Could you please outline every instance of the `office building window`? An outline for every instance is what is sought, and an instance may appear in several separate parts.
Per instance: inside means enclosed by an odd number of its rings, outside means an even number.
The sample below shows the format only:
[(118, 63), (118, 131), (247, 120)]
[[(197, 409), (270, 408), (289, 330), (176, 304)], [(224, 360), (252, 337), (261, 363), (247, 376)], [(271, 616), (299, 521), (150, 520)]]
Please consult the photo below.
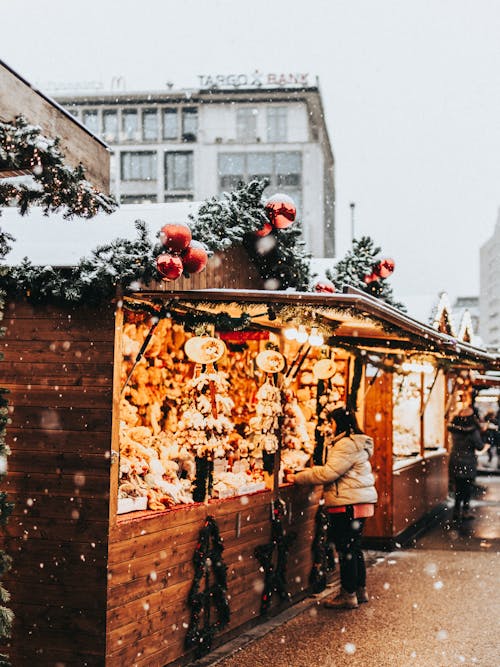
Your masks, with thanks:
[(179, 133), (178, 114), (177, 109), (172, 108), (168, 108), (163, 110), (163, 139), (168, 140), (177, 140)]
[(299, 186), (301, 182), (301, 153), (296, 151), (291, 152), (279, 152), (275, 154), (275, 162), (276, 184), (277, 187), (287, 187), (285, 186), (295, 187)]
[(246, 165), (245, 154), (235, 153), (221, 153), (218, 157), (218, 170), (220, 182), (220, 190), (225, 191), (233, 189), (237, 187), (239, 183), (245, 180), (245, 175)]
[(105, 141), (110, 142), (115, 142), (118, 138), (118, 119), (116, 111), (103, 111), (103, 137)]
[(137, 140), (139, 135), (138, 130), (139, 130), (138, 121), (138, 114), (137, 110), (128, 110), (122, 110), (122, 132), (124, 140), (132, 141)]
[(287, 108), (283, 106), (271, 106), (267, 108), (267, 142), (287, 142)]
[(186, 202), (193, 201), (193, 194), (189, 194), (185, 193), (187, 194), (166, 194), (164, 198), (165, 202)]
[(155, 180), (157, 176), (156, 171), (156, 152), (135, 151), (133, 152), (121, 152), (121, 177), (123, 181), (150, 180)]
[(143, 140), (148, 141), (158, 141), (158, 117), (157, 110), (153, 109), (145, 109), (142, 114), (143, 134)]
[(272, 153), (248, 153), (246, 157), (246, 172), (250, 180), (256, 178), (261, 179), (266, 178), (271, 181), (273, 173), (273, 166), (274, 158)]
[(88, 130), (94, 134), (98, 134), (99, 132), (98, 114), (97, 110), (85, 110), (83, 112), (82, 119), (83, 123)]
[(254, 178), (266, 178), (271, 182), (265, 193), (269, 194), (278, 189), (292, 197), (299, 209), (301, 205), (302, 195), (302, 160), (300, 151), (281, 152), (219, 153), (218, 162), (219, 189), (221, 192), (233, 189), (242, 181), (246, 182)]
[(258, 109), (251, 107), (241, 107), (236, 110), (236, 137), (237, 141), (248, 143), (253, 143), (257, 141), (257, 127)]
[(165, 190), (172, 191), (193, 190), (193, 152), (183, 152), (169, 152), (165, 153)]
[(120, 198), (120, 204), (142, 204), (157, 203), (157, 196), (150, 194), (139, 194), (137, 195), (122, 195)]
[(198, 113), (196, 108), (183, 108), (182, 111), (182, 140), (186, 142), (191, 142), (196, 141), (197, 137), (198, 127)]

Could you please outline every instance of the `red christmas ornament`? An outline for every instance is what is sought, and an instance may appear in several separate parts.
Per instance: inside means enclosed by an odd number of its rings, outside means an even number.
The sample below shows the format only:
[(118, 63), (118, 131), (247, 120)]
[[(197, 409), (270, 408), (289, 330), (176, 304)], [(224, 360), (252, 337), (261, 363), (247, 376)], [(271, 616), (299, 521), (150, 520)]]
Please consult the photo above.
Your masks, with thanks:
[(183, 272), (183, 264), (181, 258), (164, 252), (163, 254), (159, 255), (156, 261), (158, 271), (164, 280), (175, 280), (181, 276)]
[(378, 281), (380, 277), (378, 273), (374, 270), (370, 275), (365, 275), (364, 277), (364, 281), (366, 284), (370, 284), (371, 282)]
[(394, 271), (395, 267), (395, 263), (393, 259), (389, 258), (383, 258), (377, 265), (375, 269), (376, 272), (380, 278), (386, 278), (390, 276)]
[(175, 224), (168, 224), (163, 226), (160, 231), (160, 240), (166, 250), (175, 254), (183, 252), (189, 245), (192, 239), (192, 234), (187, 224), (177, 223)]
[(330, 280), (324, 279), (317, 282), (314, 287), (315, 292), (322, 293), (334, 293), (336, 290), (335, 286)]
[(204, 270), (208, 261), (208, 256), (205, 249), (201, 243), (197, 241), (191, 241), (190, 245), (181, 255), (184, 270), (188, 273), (198, 273)]
[(268, 235), (272, 230), (273, 228), (271, 224), (266, 222), (267, 223), (264, 223), (263, 227), (255, 232), (256, 236), (260, 237), (264, 237)]
[(284, 229), (290, 226), (295, 221), (296, 215), (296, 205), (290, 197), (284, 194), (279, 193), (272, 196), (265, 201), (265, 209), (271, 224), (278, 229)]

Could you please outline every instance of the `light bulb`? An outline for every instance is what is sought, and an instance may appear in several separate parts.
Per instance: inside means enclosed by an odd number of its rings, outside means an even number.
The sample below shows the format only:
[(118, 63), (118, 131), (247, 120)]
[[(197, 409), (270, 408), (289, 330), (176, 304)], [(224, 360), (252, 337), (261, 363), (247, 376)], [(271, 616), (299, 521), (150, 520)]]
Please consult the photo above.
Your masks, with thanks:
[(324, 339), (322, 335), (315, 333), (311, 333), (309, 336), (308, 341), (311, 346), (320, 346), (324, 344)]
[(297, 332), (296, 338), (297, 342), (301, 343), (301, 344), (305, 343), (308, 339), (308, 334), (306, 330), (302, 328)]

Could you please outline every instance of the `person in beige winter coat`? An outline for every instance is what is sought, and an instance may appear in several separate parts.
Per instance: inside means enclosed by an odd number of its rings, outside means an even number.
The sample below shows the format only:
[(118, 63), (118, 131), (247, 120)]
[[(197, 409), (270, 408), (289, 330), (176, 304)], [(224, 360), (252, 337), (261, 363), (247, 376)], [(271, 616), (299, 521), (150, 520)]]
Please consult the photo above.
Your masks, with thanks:
[(366, 587), (366, 569), (361, 546), (362, 531), (366, 517), (373, 515), (377, 497), (372, 470), (369, 459), (373, 453), (374, 445), (372, 438), (361, 432), (357, 424), (354, 414), (345, 408), (338, 408), (331, 413), (335, 426), (335, 435), (330, 442), (325, 442), (326, 458), (324, 465), (312, 467), (300, 472), (285, 476), (288, 482), (304, 485), (323, 485), (325, 506), (329, 516), (329, 540), (335, 544), (339, 556), (340, 564), (341, 592), (337, 596), (324, 602), (325, 607), (337, 609), (357, 608), (359, 603), (368, 602)]

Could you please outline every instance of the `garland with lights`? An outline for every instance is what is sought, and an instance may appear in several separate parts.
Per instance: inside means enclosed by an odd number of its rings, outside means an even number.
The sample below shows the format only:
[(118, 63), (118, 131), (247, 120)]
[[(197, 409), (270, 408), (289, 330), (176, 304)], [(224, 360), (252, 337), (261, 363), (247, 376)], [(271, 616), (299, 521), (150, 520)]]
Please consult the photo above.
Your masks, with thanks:
[(320, 593), (326, 588), (328, 575), (335, 570), (335, 561), (333, 551), (328, 541), (328, 528), (329, 520), (324, 505), (319, 505), (315, 518), (315, 534), (312, 545), (313, 563), (309, 576), (309, 583), (313, 593)]
[[(273, 593), (276, 592), (282, 601), (291, 599), (291, 595), (287, 591), (286, 573), (289, 548), (296, 538), (296, 533), (285, 533), (282, 523), (282, 519), (284, 515), (283, 501), (278, 499), (273, 502), (271, 522), (271, 541), (266, 544), (257, 546), (254, 553), (264, 572), (264, 587), (261, 596), (261, 614), (265, 614), (271, 605)], [(275, 568), (273, 561), (275, 550), (277, 555)]]
[(20, 265), (7, 268), (3, 279), (3, 288), (11, 295), (15, 294), (28, 297), (31, 301), (40, 302), (50, 301), (75, 303), (97, 303), (114, 297), (118, 286), (127, 289), (134, 285), (150, 282), (156, 278), (154, 263), (157, 247), (151, 243), (144, 221), (137, 220), (135, 224), (137, 231), (137, 239), (133, 241), (125, 239), (117, 239), (94, 250), (89, 257), (83, 259), (72, 269), (55, 269), (50, 266), (35, 266), (26, 258)]
[[(200, 532), (197, 546), (193, 558), (195, 571), (192, 585), (188, 598), (188, 603), (191, 609), (190, 623), (185, 640), (185, 649), (194, 649), (197, 658), (211, 651), (213, 639), (217, 631), (225, 627), (230, 619), (230, 609), (227, 594), (227, 568), (222, 557), (224, 547), (215, 518), (208, 515)], [(215, 605), (216, 621), (211, 621), (211, 605)], [(213, 571), (213, 584), (210, 583), (210, 571)], [(202, 579), (206, 585), (201, 591)]]
[[(5, 439), (8, 420), (8, 402), (6, 398), (7, 389), (0, 387), (0, 482), (4, 479), (7, 472), (7, 457), (11, 453)], [(10, 599), (10, 595), (0, 582), (0, 641), (10, 638), (12, 625), (14, 616), (12, 610), (5, 606)], [(14, 508), (14, 504), (8, 501), (6, 491), (0, 491), (0, 526), (5, 526)], [(11, 557), (2, 550), (0, 550), (0, 580), (6, 572), (10, 570), (12, 561)], [(0, 654), (0, 667), (10, 667), (11, 664), (5, 654)], [(4, 297), (4, 293), (0, 291), (0, 319), (3, 319)], [(4, 329), (0, 329), (1, 336)], [(0, 361), (2, 356), (0, 353)]]
[(59, 147), (59, 139), (49, 139), (43, 135), (40, 127), (31, 125), (20, 115), (12, 123), (0, 122), (0, 170), (17, 172), (21, 175), (28, 171), (32, 180), (31, 184), (12, 182), (0, 182), (0, 206), (9, 206), (14, 202), (22, 216), (26, 214), (30, 206), (41, 206), (45, 214), (65, 208), (64, 218), (70, 218), (74, 215), (90, 219), (100, 211), (111, 213), (117, 206), (115, 199), (98, 191), (86, 180), (84, 168), (80, 163), (75, 169), (64, 164), (64, 156)]

